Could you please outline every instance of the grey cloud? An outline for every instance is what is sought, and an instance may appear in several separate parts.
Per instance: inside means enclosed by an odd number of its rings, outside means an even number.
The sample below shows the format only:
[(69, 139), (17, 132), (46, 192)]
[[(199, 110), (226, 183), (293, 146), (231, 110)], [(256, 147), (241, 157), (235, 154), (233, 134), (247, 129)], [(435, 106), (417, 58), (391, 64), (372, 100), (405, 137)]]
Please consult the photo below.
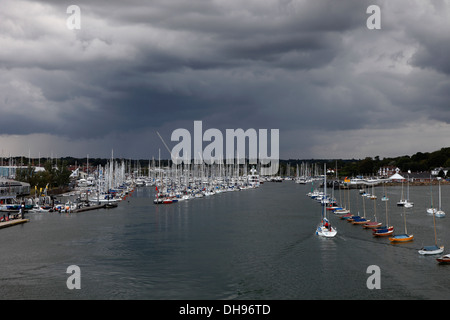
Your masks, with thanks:
[[(204, 126), (218, 128), (279, 128), (285, 150), (301, 149), (316, 152), (308, 143), (311, 133), (358, 132), (362, 130), (389, 130), (393, 128), (406, 127), (417, 119), (450, 121), (447, 109), (450, 66), (445, 54), (449, 37), (445, 31), (436, 28), (445, 18), (445, 7), (433, 9), (419, 3), (378, 1), (382, 9), (382, 31), (369, 31), (366, 27), (366, 8), (374, 1), (334, 0), (304, 1), (205, 1), (201, 0), (151, 1), (77, 1), (82, 10), (82, 30), (72, 31), (65, 29), (66, 9), (71, 3), (52, 0), (41, 0), (33, 10), (40, 15), (29, 20), (25, 13), (20, 14), (13, 1), (6, 1), (0, 26), (5, 35), (0, 42), (2, 49), (0, 53), (0, 109), (3, 113), (0, 123), (3, 133), (24, 135), (46, 133), (66, 139), (91, 139), (104, 142), (105, 137), (113, 137), (117, 140), (140, 139), (159, 130), (167, 137), (179, 126), (189, 127), (194, 120), (204, 120)], [(430, 27), (422, 27), (415, 22), (418, 15), (430, 23)], [(406, 5), (411, 5), (410, 11), (403, 10)]]

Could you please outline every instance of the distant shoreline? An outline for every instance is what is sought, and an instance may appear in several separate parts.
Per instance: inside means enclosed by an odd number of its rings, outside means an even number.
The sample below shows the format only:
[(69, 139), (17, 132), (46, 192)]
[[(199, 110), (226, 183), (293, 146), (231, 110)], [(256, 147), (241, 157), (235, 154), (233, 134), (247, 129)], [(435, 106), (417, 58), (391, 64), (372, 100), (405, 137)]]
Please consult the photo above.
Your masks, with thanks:
[[(409, 184), (411, 186), (430, 186), (430, 181), (410, 181)], [(384, 185), (388, 186), (394, 186), (401, 185), (401, 182), (389, 182)], [(443, 185), (450, 184), (450, 182), (444, 179), (441, 180), (441, 185)], [(440, 181), (436, 180), (432, 180), (431, 186), (432, 185), (438, 185)], [(403, 183), (406, 184), (406, 182)]]

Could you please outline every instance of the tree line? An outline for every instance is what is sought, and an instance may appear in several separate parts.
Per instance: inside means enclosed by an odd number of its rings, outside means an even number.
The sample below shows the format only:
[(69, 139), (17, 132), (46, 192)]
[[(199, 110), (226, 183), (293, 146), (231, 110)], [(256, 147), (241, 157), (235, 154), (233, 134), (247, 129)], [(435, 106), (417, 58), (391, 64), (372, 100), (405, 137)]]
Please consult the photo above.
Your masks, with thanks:
[[(433, 169), (439, 167), (450, 167), (450, 146), (433, 152), (417, 152), (411, 156), (407, 155), (395, 157), (386, 157), (382, 159), (378, 156), (361, 159), (314, 159), (302, 160), (298, 159), (280, 160), (279, 175), (284, 175), (289, 164), (291, 176), (295, 176), (296, 172), (296, 165), (300, 165), (305, 162), (310, 164), (314, 163), (318, 164), (320, 168), (323, 168), (323, 163), (327, 163), (327, 168), (333, 169), (337, 168), (339, 177), (349, 177), (361, 175), (376, 175), (378, 171), (381, 167), (390, 166), (398, 167), (403, 172), (428, 172)], [(25, 165), (29, 167), (16, 170), (16, 180), (30, 183), (31, 187), (44, 188), (47, 184), (51, 187), (60, 187), (68, 185), (70, 181), (69, 177), (71, 172), (68, 168), (69, 165), (84, 166), (87, 162), (87, 158), (64, 157), (59, 159), (55, 167), (52, 160), (46, 159), (42, 159), (45, 170), (43, 171), (35, 172), (32, 162), (26, 160), (21, 163)], [(105, 165), (109, 159), (105, 158), (89, 158), (89, 166)], [(148, 168), (149, 160), (135, 160), (127, 159), (134, 167), (139, 166), (143, 169)], [(166, 159), (161, 159), (161, 167), (167, 166), (170, 162)], [(37, 159), (31, 159), (35, 164)]]
[(35, 172), (35, 167), (33, 167), (30, 162), (26, 168), (21, 168), (16, 170), (15, 180), (29, 183), (32, 188), (36, 187), (38, 189), (48, 187), (49, 189), (53, 188), (58, 187), (58, 188), (68, 186), (70, 181), (70, 176), (72, 172), (68, 169), (67, 162), (64, 161), (57, 167), (54, 166), (51, 161), (46, 161), (44, 164), (44, 170)]
[(428, 172), (435, 168), (444, 167), (450, 167), (450, 148), (443, 148), (433, 152), (417, 152), (411, 156), (406, 155), (395, 157), (389, 157), (381, 159), (379, 156), (373, 157), (367, 157), (363, 159), (353, 159), (345, 160), (341, 159), (309, 160), (280, 160), (280, 172), (284, 173), (289, 163), (291, 174), (295, 176), (295, 167), (303, 162), (314, 163), (319, 163), (323, 168), (323, 163), (326, 163), (328, 168), (332, 169), (337, 168), (339, 177), (349, 177), (361, 175), (376, 175), (380, 168), (388, 166), (398, 167), (401, 172)]

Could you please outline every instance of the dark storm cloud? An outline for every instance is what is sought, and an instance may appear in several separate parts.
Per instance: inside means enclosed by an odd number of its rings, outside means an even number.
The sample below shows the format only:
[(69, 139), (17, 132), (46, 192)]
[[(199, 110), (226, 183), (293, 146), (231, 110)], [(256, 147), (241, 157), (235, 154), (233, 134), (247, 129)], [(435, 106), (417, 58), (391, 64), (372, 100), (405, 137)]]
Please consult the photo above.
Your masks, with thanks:
[[(366, 143), (357, 139), (363, 130), (379, 130), (384, 133), (393, 128), (410, 128), (415, 121), (450, 121), (447, 105), (449, 100), (449, 60), (445, 58), (450, 38), (441, 26), (449, 26), (448, 7), (439, 2), (433, 4), (383, 1), (328, 0), (312, 1), (278, 0), (219, 1), (191, 0), (158, 1), (84, 0), (72, 2), (46, 0), (30, 1), (4, 1), (0, 21), (0, 31), (4, 35), (0, 42), (0, 105), (3, 115), (0, 119), (1, 134), (49, 134), (67, 139), (103, 139), (114, 136), (115, 140), (137, 138), (160, 131), (168, 141), (171, 131), (181, 126), (191, 128), (193, 120), (203, 120), (206, 128), (279, 128), (286, 156), (294, 156), (297, 150), (313, 154), (310, 137), (330, 131), (334, 140), (329, 144)], [(382, 10), (382, 29), (374, 31), (366, 29), (366, 8), (372, 4), (379, 4)], [(81, 7), (81, 30), (66, 29), (66, 9), (71, 3)], [(346, 132), (354, 134), (351, 140), (338, 137)], [(21, 5), (28, 5), (26, 15), (21, 9)]]

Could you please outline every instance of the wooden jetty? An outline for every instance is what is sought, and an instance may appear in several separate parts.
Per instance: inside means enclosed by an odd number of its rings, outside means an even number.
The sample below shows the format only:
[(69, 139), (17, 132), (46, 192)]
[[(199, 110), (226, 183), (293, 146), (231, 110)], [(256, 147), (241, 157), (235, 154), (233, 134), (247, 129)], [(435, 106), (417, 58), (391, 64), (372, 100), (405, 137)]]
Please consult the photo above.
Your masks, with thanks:
[(105, 203), (107, 204), (94, 205), (88, 206), (84, 206), (80, 208), (72, 210), (71, 212), (74, 213), (82, 212), (99, 209), (104, 208), (108, 208), (117, 207), (117, 204), (115, 203)]
[(8, 221), (0, 222), (0, 229), (16, 225), (25, 223), (31, 220), (27, 219), (13, 219)]

